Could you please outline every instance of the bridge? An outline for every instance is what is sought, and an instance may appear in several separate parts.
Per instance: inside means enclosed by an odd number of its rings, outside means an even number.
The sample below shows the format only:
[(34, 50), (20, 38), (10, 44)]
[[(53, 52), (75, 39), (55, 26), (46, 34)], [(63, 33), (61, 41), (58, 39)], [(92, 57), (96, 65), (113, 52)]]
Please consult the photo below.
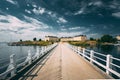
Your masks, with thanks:
[[(114, 77), (118, 79), (120, 78), (120, 72), (115, 70), (118, 69), (120, 70), (120, 66), (114, 63), (114, 61), (120, 62), (120, 59), (110, 56), (112, 55), (107, 55), (83, 48), (74, 46), (67, 43), (64, 43), (60, 42), (60, 43), (47, 46), (47, 47), (42, 48), (42, 49), (40, 52), (38, 48), (37, 51), (35, 55), (33, 57), (31, 54), (30, 50), (28, 51), (28, 55), (25, 60), (25, 61), (17, 65), (14, 59), (15, 55), (11, 55), (10, 58), (10, 63), (7, 69), (4, 73), (0, 74), (0, 78), (3, 79), (16, 80), (14, 79), (21, 80), (76, 80), (95, 79), (113, 79)], [(9, 73), (9, 77), (8, 75)]]

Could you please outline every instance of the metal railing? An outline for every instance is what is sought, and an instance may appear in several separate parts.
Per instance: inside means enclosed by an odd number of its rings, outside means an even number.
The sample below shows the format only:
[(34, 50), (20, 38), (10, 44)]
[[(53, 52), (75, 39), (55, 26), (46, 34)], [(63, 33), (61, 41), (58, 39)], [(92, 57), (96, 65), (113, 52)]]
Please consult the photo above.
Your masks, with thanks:
[(10, 55), (10, 62), (9, 60), (10, 63), (6, 65), (8, 66), (6, 70), (2, 73), (0, 75), (0, 79), (5, 79), (8, 75), (9, 74), (10, 74), (9, 78), (10, 77), (14, 76), (17, 72), (18, 70), (17, 71), (18, 68), (26, 66), (28, 64), (32, 64), (32, 62), (40, 58), (41, 56), (47, 54), (45, 53), (49, 53), (47, 52), (51, 50), (58, 45), (57, 44), (57, 43), (54, 44), (46, 46), (42, 46), (41, 48), (41, 52), (38, 47), (37, 47), (35, 55), (32, 56), (31, 51), (32, 50), (28, 50), (28, 55), (27, 56), (17, 60), (15, 58), (15, 54)]
[(73, 50), (73, 51), (82, 56), (86, 59), (92, 64), (95, 64), (98, 68), (98, 66), (104, 68), (102, 69), (100, 68), (102, 71), (107, 72), (105, 73), (113, 77), (113, 75), (118, 78), (120, 78), (120, 59), (114, 57), (109, 54), (107, 55), (93, 51), (94, 50), (90, 50), (83, 48), (79, 47), (68, 44), (67, 46)]

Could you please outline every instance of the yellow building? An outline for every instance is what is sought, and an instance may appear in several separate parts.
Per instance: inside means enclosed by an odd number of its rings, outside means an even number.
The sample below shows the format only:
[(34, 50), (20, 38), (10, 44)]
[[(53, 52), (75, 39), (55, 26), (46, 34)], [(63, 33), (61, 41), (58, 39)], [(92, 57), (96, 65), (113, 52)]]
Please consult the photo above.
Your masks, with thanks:
[(77, 35), (79, 36), (74, 36), (73, 39), (73, 41), (83, 41), (87, 40), (87, 39), (86, 35)]
[(79, 36), (69, 37), (63, 37), (59, 40), (62, 41), (83, 41), (87, 40), (87, 39), (86, 35), (77, 35)]
[(55, 36), (45, 36), (45, 41), (52, 41), (56, 42), (59, 41), (59, 38)]
[(119, 35), (115, 37), (118, 39), (116, 40), (120, 40), (120, 35)]
[(59, 40), (62, 41), (64, 42), (65, 41), (73, 41), (73, 38), (71, 37), (63, 37)]

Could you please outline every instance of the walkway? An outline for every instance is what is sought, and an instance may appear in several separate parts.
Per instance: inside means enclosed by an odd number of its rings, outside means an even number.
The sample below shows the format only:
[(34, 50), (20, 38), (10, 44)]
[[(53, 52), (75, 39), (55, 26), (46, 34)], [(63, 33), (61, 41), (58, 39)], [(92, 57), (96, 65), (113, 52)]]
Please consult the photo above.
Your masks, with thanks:
[(28, 76), (27, 80), (78, 80), (93, 79), (104, 79), (105, 77), (105, 76), (101, 74), (96, 70), (81, 57), (73, 52), (73, 51), (66, 46), (65, 47), (64, 43), (60, 43), (54, 50), (51, 54), (52, 54), (49, 58), (45, 63), (43, 61), (44, 66), (39, 65), (36, 70), (35, 69), (31, 75), (37, 75), (35, 76)]

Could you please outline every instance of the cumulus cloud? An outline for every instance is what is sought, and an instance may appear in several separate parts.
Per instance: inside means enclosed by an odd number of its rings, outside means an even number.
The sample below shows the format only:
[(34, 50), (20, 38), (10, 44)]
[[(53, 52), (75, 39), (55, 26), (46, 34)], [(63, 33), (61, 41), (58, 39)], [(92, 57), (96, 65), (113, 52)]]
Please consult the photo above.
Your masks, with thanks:
[(78, 26), (79, 27), (72, 27), (68, 29), (70, 30), (76, 30), (82, 28)]
[(115, 12), (117, 13), (112, 13), (112, 16), (119, 18), (120, 18), (120, 12)]
[[(43, 24), (45, 23), (39, 21), (36, 19), (26, 16), (24, 16), (25, 20), (21, 20), (18, 18), (14, 16), (10, 15), (5, 15), (7, 16), (1, 15), (0, 16), (0, 35), (3, 35), (7, 33), (9, 35), (13, 35), (11, 36), (18, 35), (16, 36), (25, 35), (22, 37), (29, 37), (27, 35), (35, 35), (33, 34), (41, 36), (38, 34), (43, 31), (42, 30), (50, 28), (47, 24)], [(17, 38), (15, 37), (14, 37), (15, 39)], [(34, 36), (30, 36), (32, 37)]]
[(25, 12), (29, 13), (30, 15), (31, 13), (31, 11), (30, 11), (26, 9), (25, 8)]
[(62, 17), (59, 17), (57, 22), (60, 23), (67, 23), (68, 21)]
[(17, 5), (17, 2), (12, 0), (5, 0), (8, 2), (12, 4)]
[(39, 7), (38, 9), (36, 8), (33, 9), (33, 12), (38, 15), (41, 14), (41, 15), (45, 13), (45, 8), (43, 8)]
[(85, 7), (82, 8), (78, 11), (74, 13), (74, 15), (83, 14), (85, 9)]

